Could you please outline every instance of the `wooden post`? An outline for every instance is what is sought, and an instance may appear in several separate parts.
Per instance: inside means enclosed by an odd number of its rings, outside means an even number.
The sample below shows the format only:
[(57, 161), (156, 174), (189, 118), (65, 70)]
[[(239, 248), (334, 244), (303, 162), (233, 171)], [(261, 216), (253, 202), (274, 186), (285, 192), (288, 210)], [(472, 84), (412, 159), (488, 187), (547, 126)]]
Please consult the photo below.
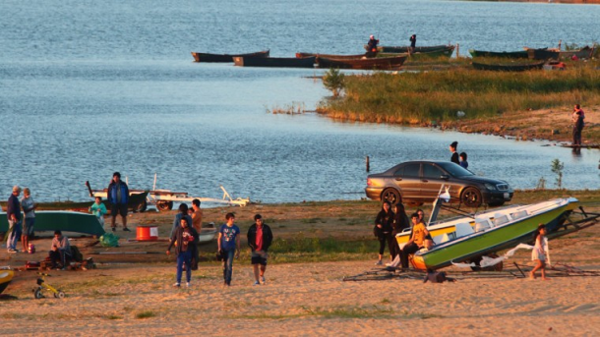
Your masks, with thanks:
[(370, 160), (369, 156), (366, 156), (366, 172), (370, 172)]
[(456, 46), (456, 58), (458, 59), (460, 57), (459, 50), (459, 43), (457, 43)]

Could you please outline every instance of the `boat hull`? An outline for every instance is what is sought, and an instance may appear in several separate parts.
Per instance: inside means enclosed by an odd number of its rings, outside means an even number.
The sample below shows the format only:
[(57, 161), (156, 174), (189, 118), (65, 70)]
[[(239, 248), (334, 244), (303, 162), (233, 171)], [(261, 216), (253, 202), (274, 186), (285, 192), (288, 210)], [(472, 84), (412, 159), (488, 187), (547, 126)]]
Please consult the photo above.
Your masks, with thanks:
[[(47, 231), (53, 232), (57, 230), (100, 236), (106, 233), (95, 215), (80, 212), (64, 211), (36, 211), (36, 218), (34, 228), (34, 232)], [(0, 232), (8, 232), (8, 225), (6, 213), (2, 212), (0, 215)]]
[(0, 294), (4, 291), (11, 282), (14, 276), (14, 272), (11, 270), (0, 270)]
[(462, 262), (482, 255), (487, 254), (511, 247), (517, 244), (531, 241), (531, 235), (537, 228), (540, 223), (546, 224), (548, 233), (550, 234), (558, 229), (577, 205), (576, 199), (571, 199), (575, 201), (566, 202), (565, 204), (513, 222), (491, 228), (482, 232), (474, 233), (458, 239), (440, 244), (431, 250), (420, 255), (415, 253), (412, 261), (415, 268), (424, 270), (427, 269), (437, 269), (451, 265), (452, 262)]
[(332, 59), (321, 57), (318, 58), (318, 68), (323, 68), (355, 69), (368, 70), (395, 70), (400, 68), (406, 60), (406, 56), (399, 56), (395, 57), (378, 58), (360, 59)]
[(275, 58), (267, 57), (269, 58), (241, 57), (233, 57), (235, 66), (250, 67), (271, 67), (294, 68), (313, 68), (316, 61), (316, 57), (312, 57), (300, 58)]
[(484, 51), (470, 49), (469, 52), (472, 56), (473, 57), (485, 57), (498, 58), (519, 59), (527, 59), (528, 55), (527, 51), (502, 52)]
[(333, 59), (345, 59), (349, 60), (367, 58), (366, 54), (344, 55), (325, 54), (307, 53), (300, 52), (296, 53), (296, 58), (317, 57), (317, 58), (321, 57)]
[(233, 59), (235, 57), (269, 57), (270, 51), (266, 50), (267, 51), (262, 51), (250, 53), (236, 54), (216, 54), (195, 52), (191, 52), (195, 62), (199, 62), (206, 63), (204, 62), (213, 63), (229, 63), (234, 62)]
[(537, 70), (542, 69), (546, 61), (535, 62), (537, 63), (523, 64), (488, 64), (476, 62), (473, 61), (472, 64), (475, 69), (479, 70), (496, 71), (519, 72), (533, 70)]
[[(410, 49), (410, 46), (382, 46), (378, 48), (378, 51), (385, 53), (408, 53)], [(451, 46), (445, 45), (438, 45), (434, 46), (429, 46), (415, 47), (414, 53), (421, 52), (429, 52), (441, 50), (449, 47)]]

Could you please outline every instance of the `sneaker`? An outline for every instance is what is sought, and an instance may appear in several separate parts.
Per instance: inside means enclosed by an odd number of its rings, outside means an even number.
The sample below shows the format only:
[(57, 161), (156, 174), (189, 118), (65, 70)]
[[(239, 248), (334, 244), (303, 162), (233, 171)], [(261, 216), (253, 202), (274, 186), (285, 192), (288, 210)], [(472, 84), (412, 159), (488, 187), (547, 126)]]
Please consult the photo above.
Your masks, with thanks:
[(110, 228), (112, 229), (112, 232), (116, 232), (116, 228), (114, 227)]
[(180, 287), (180, 283), (175, 283), (174, 282), (173, 287)]
[(186, 287), (190, 288), (189, 287), (191, 286), (190, 282), (186, 282)]
[(382, 265), (382, 260), (379, 260), (374, 264), (379, 266)]
[(128, 228), (126, 227), (122, 229), (124, 230), (122, 231), (128, 232), (132, 231)]
[(16, 254), (18, 251), (15, 249), (9, 249), (6, 251), (10, 254)]
[(253, 285), (256, 286), (260, 285), (260, 282), (259, 281), (255, 281)]
[(264, 276), (261, 277), (261, 282), (263, 285), (266, 284), (266, 281)]

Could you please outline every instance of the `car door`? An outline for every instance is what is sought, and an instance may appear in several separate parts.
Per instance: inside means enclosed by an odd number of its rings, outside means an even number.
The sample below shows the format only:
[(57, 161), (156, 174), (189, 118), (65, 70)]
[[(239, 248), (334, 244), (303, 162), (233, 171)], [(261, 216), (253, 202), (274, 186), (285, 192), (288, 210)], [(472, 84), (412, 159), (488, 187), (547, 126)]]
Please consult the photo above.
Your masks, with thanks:
[(420, 163), (408, 163), (400, 167), (394, 174), (394, 182), (400, 191), (403, 201), (410, 200), (420, 200)]
[(430, 200), (434, 200), (438, 195), (439, 190), (442, 185), (447, 183), (448, 180), (442, 179), (442, 175), (445, 175), (446, 173), (433, 163), (422, 163), (422, 169), (423, 173), (420, 182), (420, 186), (421, 194), (425, 199)]

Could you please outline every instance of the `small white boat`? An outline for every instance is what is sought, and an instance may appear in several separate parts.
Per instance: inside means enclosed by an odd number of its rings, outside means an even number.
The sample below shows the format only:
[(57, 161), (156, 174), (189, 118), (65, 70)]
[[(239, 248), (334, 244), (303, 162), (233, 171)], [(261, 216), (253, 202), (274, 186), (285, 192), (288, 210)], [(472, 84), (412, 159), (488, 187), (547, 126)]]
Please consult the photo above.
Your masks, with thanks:
[(202, 228), (199, 234), (199, 244), (212, 242), (216, 238), (217, 232), (217, 228), (216, 228), (214, 223), (212, 222), (207, 225), (202, 227)]

